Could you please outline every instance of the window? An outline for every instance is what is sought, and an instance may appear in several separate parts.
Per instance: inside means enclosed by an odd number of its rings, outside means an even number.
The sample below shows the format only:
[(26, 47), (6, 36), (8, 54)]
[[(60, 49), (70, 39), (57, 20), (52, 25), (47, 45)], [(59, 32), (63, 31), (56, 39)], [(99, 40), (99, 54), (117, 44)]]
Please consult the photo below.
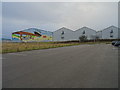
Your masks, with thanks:
[(84, 29), (83, 34), (85, 34), (85, 30)]
[(62, 30), (61, 35), (64, 35), (64, 31), (63, 32)]
[(110, 35), (111, 39), (113, 36), (114, 35)]
[(113, 33), (113, 31), (112, 29), (110, 33)]
[(113, 38), (113, 30), (111, 30), (110, 33), (110, 37)]
[(61, 39), (64, 39), (64, 37), (61, 37)]

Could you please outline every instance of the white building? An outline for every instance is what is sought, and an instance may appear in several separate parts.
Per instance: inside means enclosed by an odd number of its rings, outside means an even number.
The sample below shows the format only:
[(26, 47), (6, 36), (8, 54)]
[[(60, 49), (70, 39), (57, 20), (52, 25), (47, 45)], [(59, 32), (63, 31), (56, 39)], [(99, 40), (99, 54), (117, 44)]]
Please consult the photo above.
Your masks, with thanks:
[(96, 36), (99, 38), (97, 39), (102, 39), (102, 31), (98, 31), (96, 34)]
[(96, 31), (92, 29), (87, 27), (83, 27), (75, 31), (73, 31), (69, 29), (64, 27), (57, 30), (53, 32), (53, 41), (67, 41), (80, 40), (78, 39), (82, 36), (86, 36), (88, 40), (93, 40), (97, 38), (102, 39), (118, 39), (118, 37), (120, 38), (120, 35), (119, 36), (118, 33), (118, 30), (119, 30), (119, 35), (120, 34), (120, 30), (120, 29), (119, 29), (118, 28), (114, 26), (111, 26), (109, 27), (97, 32)]
[(100, 39), (118, 39), (118, 31), (119, 29), (118, 28), (114, 26), (110, 26), (110, 27), (103, 29), (101, 34), (102, 38)]
[(74, 31), (73, 31), (67, 28), (63, 27), (53, 32), (53, 41), (69, 41), (73, 40), (74, 35)]
[(96, 36), (96, 31), (87, 27), (83, 27), (75, 31), (74, 38), (77, 40), (79, 40), (79, 37), (84, 36), (86, 36), (88, 40), (93, 40)]

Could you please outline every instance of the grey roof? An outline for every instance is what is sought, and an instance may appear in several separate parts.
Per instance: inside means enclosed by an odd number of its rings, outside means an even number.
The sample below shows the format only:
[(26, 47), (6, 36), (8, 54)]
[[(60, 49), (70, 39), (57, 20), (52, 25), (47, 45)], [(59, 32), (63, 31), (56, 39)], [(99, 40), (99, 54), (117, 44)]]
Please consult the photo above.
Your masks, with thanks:
[(70, 29), (65, 27), (63, 27), (55, 31), (53, 32), (55, 32), (59, 30), (64, 29), (69, 30), (73, 32), (74, 31)]
[(27, 28), (27, 29), (16, 31), (17, 32), (21, 31), (25, 31), (29, 32), (34, 31), (34, 30), (39, 32), (42, 31), (46, 32), (50, 32), (52, 31), (48, 31), (36, 28)]
[(113, 25), (110, 26), (104, 29), (103, 29), (99, 31), (103, 31), (112, 27), (118, 28), (119, 30), (119, 28)]
[(88, 27), (84, 26), (85, 27), (80, 28), (74, 31), (83, 30), (81, 29), (86, 28), (92, 30), (96, 32), (97, 31)]

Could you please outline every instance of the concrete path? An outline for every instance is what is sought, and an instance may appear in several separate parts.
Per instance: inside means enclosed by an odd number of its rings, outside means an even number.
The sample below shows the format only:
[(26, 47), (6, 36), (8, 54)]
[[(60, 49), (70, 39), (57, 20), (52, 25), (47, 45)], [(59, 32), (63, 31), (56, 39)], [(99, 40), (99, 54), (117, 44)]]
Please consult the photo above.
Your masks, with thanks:
[(118, 86), (118, 49), (108, 44), (101, 44), (99, 45), (83, 45), (66, 47), (50, 49), (42, 50), (27, 51), (23, 52), (15, 53), (4, 54), (3, 57), (3, 88), (117, 88)]

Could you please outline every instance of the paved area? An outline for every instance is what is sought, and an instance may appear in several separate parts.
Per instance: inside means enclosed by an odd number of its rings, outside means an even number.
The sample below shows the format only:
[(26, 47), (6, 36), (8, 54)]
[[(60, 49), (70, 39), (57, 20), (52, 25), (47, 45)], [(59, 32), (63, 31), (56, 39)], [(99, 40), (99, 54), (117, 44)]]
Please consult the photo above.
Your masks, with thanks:
[(83, 45), (66, 47), (50, 49), (42, 50), (27, 51), (23, 52), (15, 53), (4, 54), (3, 57), (3, 88), (117, 88), (118, 86), (118, 49), (108, 44), (101, 44), (99, 45)]

